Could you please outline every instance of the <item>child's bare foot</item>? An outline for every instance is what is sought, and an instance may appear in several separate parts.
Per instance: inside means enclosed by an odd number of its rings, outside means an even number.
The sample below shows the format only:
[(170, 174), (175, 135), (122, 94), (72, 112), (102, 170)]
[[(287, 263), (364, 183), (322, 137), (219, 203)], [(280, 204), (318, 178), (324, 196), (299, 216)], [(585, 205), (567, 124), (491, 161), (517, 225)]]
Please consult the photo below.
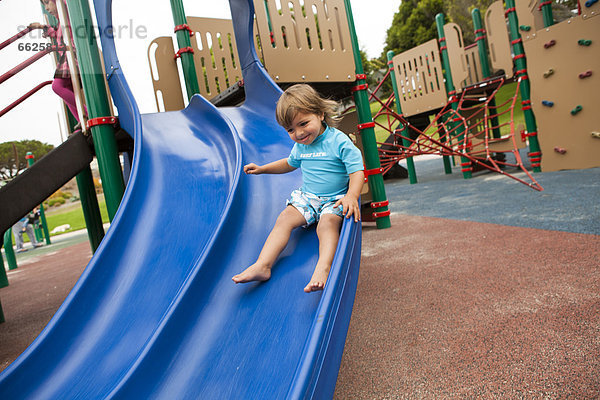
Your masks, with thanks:
[(317, 266), (312, 276), (310, 281), (303, 290), (307, 293), (323, 290), (329, 274), (329, 268), (322, 268)]
[(232, 280), (236, 283), (244, 283), (254, 281), (265, 281), (270, 279), (271, 274), (271, 270), (269, 267), (255, 263), (239, 274), (232, 277)]

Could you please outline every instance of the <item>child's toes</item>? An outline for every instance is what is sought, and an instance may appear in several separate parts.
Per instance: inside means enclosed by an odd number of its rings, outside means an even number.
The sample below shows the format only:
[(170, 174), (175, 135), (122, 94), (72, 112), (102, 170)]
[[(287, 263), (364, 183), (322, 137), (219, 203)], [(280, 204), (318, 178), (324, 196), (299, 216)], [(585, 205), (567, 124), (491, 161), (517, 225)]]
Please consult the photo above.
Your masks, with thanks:
[(323, 290), (324, 288), (324, 283), (322, 282), (310, 282), (304, 289), (305, 292), (308, 293), (316, 291)]

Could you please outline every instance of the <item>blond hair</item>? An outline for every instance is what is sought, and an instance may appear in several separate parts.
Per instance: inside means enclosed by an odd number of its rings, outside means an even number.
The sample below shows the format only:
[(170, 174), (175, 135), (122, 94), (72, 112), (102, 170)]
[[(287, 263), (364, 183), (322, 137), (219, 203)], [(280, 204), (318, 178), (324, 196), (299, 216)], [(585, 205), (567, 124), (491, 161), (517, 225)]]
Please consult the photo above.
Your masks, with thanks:
[(306, 84), (297, 84), (286, 89), (277, 102), (276, 113), (276, 119), (279, 124), (286, 128), (292, 125), (294, 119), (298, 113), (324, 115), (324, 121), (328, 126), (337, 127), (338, 119), (336, 114), (338, 103), (332, 100), (322, 98), (312, 87)]

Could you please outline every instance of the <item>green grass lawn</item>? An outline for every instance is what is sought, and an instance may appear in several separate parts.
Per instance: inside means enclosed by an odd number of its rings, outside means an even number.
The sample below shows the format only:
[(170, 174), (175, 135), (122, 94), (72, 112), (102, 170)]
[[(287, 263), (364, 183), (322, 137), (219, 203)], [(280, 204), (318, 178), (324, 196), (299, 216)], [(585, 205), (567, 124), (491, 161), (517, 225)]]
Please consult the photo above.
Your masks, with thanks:
[[(46, 214), (46, 218), (49, 230), (50, 232), (56, 227), (62, 225), (68, 224), (72, 227), (65, 232), (80, 230), (86, 228), (83, 212), (79, 202), (79, 206), (63, 211), (58, 210), (54, 212), (50, 209)], [(99, 200), (99, 207), (103, 223), (109, 222), (105, 201), (100, 199)], [(54, 234), (50, 235), (54, 237)]]
[[(496, 95), (496, 104), (501, 105), (508, 101), (515, 93), (517, 83), (515, 82), (504, 85), (503, 88), (502, 86)], [(524, 112), (523, 114), (521, 103), (521, 97), (520, 93), (517, 95), (514, 112), (514, 119), (515, 129), (520, 124), (525, 125)], [(499, 124), (507, 123), (510, 119), (510, 113), (506, 113), (506, 114), (499, 116)], [(510, 104), (506, 104), (505, 108), (511, 105)], [(503, 130), (503, 131), (507, 131), (508, 127)]]
[[(375, 128), (375, 134), (377, 142), (383, 142), (389, 137), (389, 132), (385, 129), (376, 124)], [(373, 118), (377, 113), (381, 107), (381, 104), (376, 101), (371, 103), (370, 104), (371, 114)], [(379, 123), (387, 127), (387, 116), (382, 115), (373, 121)], [(395, 112), (395, 106), (392, 105), (392, 108)]]
[[(65, 233), (79, 230), (86, 229), (86, 224), (80, 202), (76, 202), (75, 207), (64, 206), (56, 210), (50, 208), (45, 210), (45, 215), (48, 226), (48, 231), (50, 232), (58, 226), (68, 224), (71, 228), (60, 233), (50, 234), (51, 237)], [(105, 202), (102, 197), (98, 199), (98, 200), (102, 222), (105, 223), (109, 222), (107, 210)], [(23, 238), (25, 243), (30, 242), (28, 235), (24, 235)]]

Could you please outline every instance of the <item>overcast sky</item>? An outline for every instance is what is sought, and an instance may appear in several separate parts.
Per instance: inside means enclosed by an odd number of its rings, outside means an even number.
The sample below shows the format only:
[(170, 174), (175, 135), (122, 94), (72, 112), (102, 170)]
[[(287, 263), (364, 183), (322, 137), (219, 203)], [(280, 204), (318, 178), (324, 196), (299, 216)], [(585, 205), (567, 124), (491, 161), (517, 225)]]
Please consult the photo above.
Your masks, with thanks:
[[(142, 113), (157, 112), (147, 59), (147, 48), (155, 37), (172, 35), (173, 23), (169, 0), (113, 0), (113, 26), (120, 29), (117, 42), (117, 50), (121, 64)], [(64, 139), (60, 134), (63, 123), (61, 102), (48, 85), (0, 119), (0, 142), (15, 140), (33, 139), (56, 145), (60, 144)], [(361, 48), (367, 52), (369, 58), (378, 57), (383, 49), (387, 30), (400, 4), (400, 0), (351, 0), (356, 29)], [(0, 109), (4, 108), (41, 82), (53, 79), (54, 65), (49, 55), (0, 85)], [(0, 43), (24, 28), (31, 22), (43, 22), (40, 2), (35, 0), (1, 0), (0, 5)], [(18, 49), (18, 43), (41, 43), (47, 41), (41, 37), (41, 32), (37, 31), (0, 51), (0, 75), (4, 73), (36, 53)], [(186, 15), (230, 19), (229, 5), (227, 0), (183, 0)]]

